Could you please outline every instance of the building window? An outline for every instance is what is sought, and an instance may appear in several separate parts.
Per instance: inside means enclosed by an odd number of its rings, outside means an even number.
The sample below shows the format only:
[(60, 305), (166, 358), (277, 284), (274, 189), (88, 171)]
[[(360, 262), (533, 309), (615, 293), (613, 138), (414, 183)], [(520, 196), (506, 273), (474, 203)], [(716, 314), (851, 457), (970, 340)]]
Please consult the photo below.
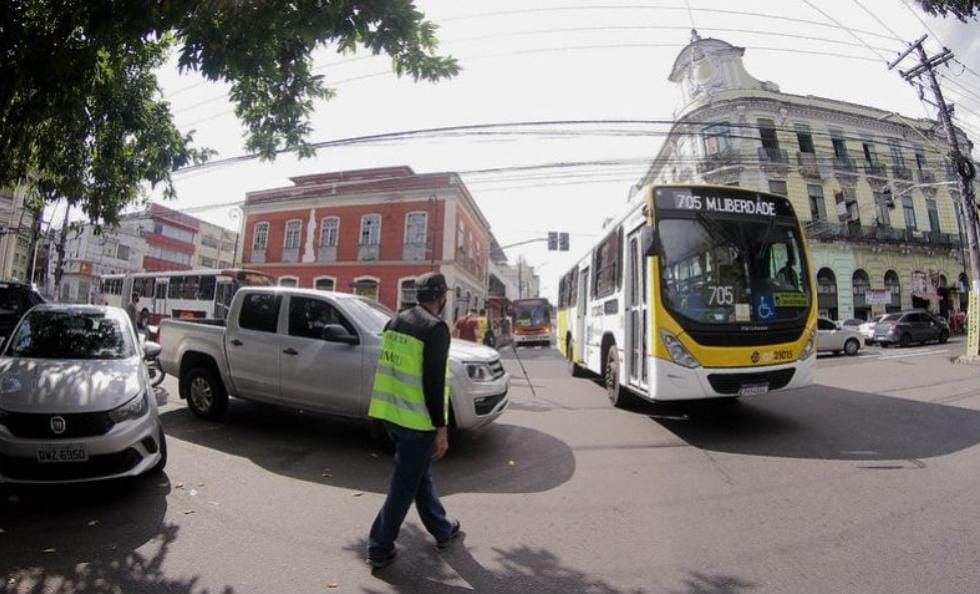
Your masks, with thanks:
[(457, 234), (457, 250), (462, 254), (464, 249), (465, 235), (465, 226), (463, 220), (459, 219), (458, 223)]
[(769, 180), (769, 192), (773, 194), (784, 196), (788, 196), (788, 191), (787, 182), (782, 180)]
[(325, 291), (335, 291), (336, 282), (333, 277), (319, 277), (314, 280), (314, 288), (318, 290)]
[(405, 244), (424, 244), (426, 240), (427, 222), (427, 213), (423, 212), (411, 212), (406, 215)]
[(370, 277), (360, 277), (362, 278), (355, 279), (352, 288), (355, 295), (361, 296), (369, 299), (376, 300), (378, 299), (379, 289), (379, 283), (377, 279)]
[(368, 214), (361, 217), (360, 242), (360, 246), (377, 245), (380, 243), (380, 237), (381, 215), (377, 214)]
[(877, 225), (886, 227), (891, 225), (890, 218), (890, 210), (893, 203), (890, 203), (883, 193), (879, 192), (873, 192), (874, 199), (876, 207), (877, 219)]
[(284, 239), (284, 249), (289, 250), (296, 250), (299, 248), (302, 223), (300, 220), (289, 220), (286, 224)]
[(865, 160), (867, 164), (872, 166), (877, 165), (878, 161), (874, 144), (870, 141), (867, 140), (862, 143), (862, 147), (864, 155)]
[(288, 287), (298, 287), (298, 278), (294, 276), (284, 276), (280, 277), (278, 282), (279, 286)]
[(253, 249), (260, 250), (266, 249), (268, 237), (269, 226), (269, 222), (259, 222), (254, 226), (253, 235)]
[(729, 124), (726, 122), (711, 125), (702, 130), (702, 136), (706, 155), (712, 155), (722, 153), (731, 150), (731, 130)]
[(770, 119), (759, 119), (758, 124), (762, 146), (767, 149), (778, 150), (779, 148), (779, 144), (774, 121)]
[(900, 168), (904, 167), (905, 165), (904, 157), (898, 142), (893, 140), (890, 145), (890, 149), (893, 165)]
[(410, 279), (405, 279), (400, 282), (399, 309), (400, 310), (406, 309), (415, 306), (417, 303), (417, 292), (414, 278), (408, 278)]
[(937, 234), (941, 232), (938, 211), (936, 201), (932, 199), (927, 199), (926, 202), (928, 216), (930, 224), (930, 228), (932, 232)]
[(339, 226), (340, 222), (339, 217), (332, 216), (323, 219), (321, 223), (320, 246), (323, 247), (335, 247), (338, 245), (339, 233)]
[(194, 238), (194, 233), (190, 231), (157, 222), (154, 225), (154, 232), (163, 236), (193, 244)]
[(848, 158), (848, 150), (842, 132), (838, 130), (830, 130), (831, 140), (835, 157), (839, 160), (844, 160)]
[(913, 202), (911, 197), (907, 196), (903, 198), (903, 212), (905, 220), (905, 227), (909, 230), (916, 230), (917, 228), (915, 213)]
[(815, 149), (811, 132), (808, 124), (796, 124), (795, 127), (799, 148), (799, 152), (813, 154), (815, 153)]
[(131, 251), (129, 246), (120, 244), (117, 249), (116, 258), (122, 260), (129, 261)]
[(807, 188), (810, 204), (811, 220), (826, 220), (826, 213), (825, 204), (822, 186), (815, 184), (808, 184)]

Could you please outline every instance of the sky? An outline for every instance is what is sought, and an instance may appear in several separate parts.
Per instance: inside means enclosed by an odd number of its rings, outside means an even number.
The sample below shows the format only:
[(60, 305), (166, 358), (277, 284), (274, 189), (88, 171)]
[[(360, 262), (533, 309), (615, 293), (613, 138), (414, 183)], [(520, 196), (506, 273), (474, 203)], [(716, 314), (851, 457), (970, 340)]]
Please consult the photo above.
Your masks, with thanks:
[[(914, 117), (934, 116), (905, 81), (885, 65), (910, 41), (932, 29), (926, 48), (932, 53), (947, 45), (965, 66), (952, 63), (941, 82), (950, 99), (962, 106), (958, 121), (978, 132), (970, 135), (980, 141), (980, 23), (963, 24), (953, 19), (934, 19), (912, 9), (910, 0), (796, 0), (728, 2), (709, 0), (685, 0), (497, 0), (493, 3), (453, 0), (418, 0), (416, 4), (439, 28), (440, 52), (457, 57), (463, 70), (456, 78), (432, 84), (394, 77), (386, 56), (340, 55), (329, 46), (316, 54), (316, 67), (337, 97), (317, 105), (310, 141), (323, 141), (444, 127), (570, 120), (672, 120), (680, 93), (666, 78), (678, 53), (689, 42), (692, 23), (703, 37), (715, 37), (746, 48), (744, 63), (751, 76), (777, 83), (785, 93), (818, 95), (868, 105)], [(543, 242), (506, 250), (511, 263), (521, 255), (540, 272), (542, 294), (555, 299), (558, 278), (599, 239), (603, 220), (623, 210), (630, 190), (656, 155), (668, 125), (505, 126), (445, 134), (413, 134), (382, 142), (352, 143), (320, 149), (314, 158), (300, 160), (285, 154), (272, 163), (253, 161), (175, 174), (178, 198), (166, 205), (232, 229), (238, 226), (234, 204), (243, 202), (246, 192), (290, 185), (290, 176), (351, 169), (406, 165), (418, 172), (458, 171), (503, 245), (545, 236), (549, 230), (571, 234), (571, 252), (548, 252)], [(173, 62), (159, 72), (160, 85), (182, 131), (194, 130), (196, 144), (217, 150), (216, 160), (245, 154), (242, 129), (227, 98), (227, 86), (209, 83), (192, 73), (179, 75)], [(591, 164), (548, 168), (534, 167), (560, 163)]]

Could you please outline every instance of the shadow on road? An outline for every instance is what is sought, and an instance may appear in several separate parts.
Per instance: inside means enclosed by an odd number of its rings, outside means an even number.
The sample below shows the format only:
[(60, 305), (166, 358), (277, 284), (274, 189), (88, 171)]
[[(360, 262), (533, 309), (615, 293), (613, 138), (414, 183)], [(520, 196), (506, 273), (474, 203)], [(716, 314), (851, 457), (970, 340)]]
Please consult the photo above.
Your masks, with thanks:
[[(431, 537), (413, 525), (405, 525), (399, 539), (399, 557), (392, 566), (373, 572), (374, 577), (386, 585), (378, 589), (364, 588), (364, 592), (371, 594), (392, 590), (399, 592), (423, 592), (437, 594), (464, 592), (497, 593), (538, 592), (601, 594), (639, 593), (647, 590), (624, 590), (578, 569), (563, 564), (556, 554), (546, 549), (519, 545), (506, 549), (493, 548), (497, 568), (491, 569), (480, 564), (466, 547), (465, 532), (451, 548), (443, 552), (435, 552)], [(736, 577), (696, 573), (685, 579), (682, 587), (671, 592), (689, 594), (742, 594), (755, 586)], [(346, 548), (358, 561), (363, 562), (367, 542), (360, 540)], [(664, 587), (658, 586), (649, 591), (662, 591)]]
[[(162, 565), (178, 535), (178, 526), (164, 522), (170, 485), (165, 475), (136, 480), (107, 482), (73, 486), (0, 487), (0, 540), (4, 545), (0, 560), (0, 592), (24, 594), (94, 592), (166, 592), (176, 594), (207, 594), (208, 590), (197, 587), (198, 578), (170, 578), (163, 574)], [(229, 594), (234, 590), (227, 586), (221, 592)]]
[[(385, 493), (391, 468), (391, 452), (381, 441), (371, 439), (366, 423), (306, 414), (232, 399), (222, 423), (209, 423), (196, 418), (185, 407), (161, 414), (165, 430), (169, 435), (232, 455), (245, 457), (266, 470), (292, 478), (365, 492)], [(555, 437), (533, 429), (498, 422), (477, 432), (456, 434), (451, 440), (449, 456), (433, 466), (440, 493), (532, 493), (550, 490), (570, 480), (575, 473), (575, 457), (569, 446)]]
[(778, 457), (841, 460), (898, 460), (927, 458), (949, 454), (980, 443), (980, 411), (932, 403), (816, 385), (802, 390), (772, 394), (756, 399), (742, 399), (737, 403), (724, 404), (711, 401), (680, 403), (635, 404), (631, 411), (647, 415), (691, 445), (711, 451)]

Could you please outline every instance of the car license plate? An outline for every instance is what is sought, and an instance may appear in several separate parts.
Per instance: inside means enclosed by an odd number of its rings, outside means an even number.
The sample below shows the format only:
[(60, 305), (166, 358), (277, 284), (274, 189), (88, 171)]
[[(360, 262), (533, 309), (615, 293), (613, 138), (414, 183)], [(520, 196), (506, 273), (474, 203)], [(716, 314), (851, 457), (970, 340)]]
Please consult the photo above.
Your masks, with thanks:
[(738, 396), (752, 396), (761, 395), (767, 393), (769, 389), (769, 383), (761, 383), (759, 384), (746, 384), (741, 386), (738, 392)]
[(87, 451), (83, 445), (79, 444), (60, 444), (62, 445), (39, 447), (36, 451), (36, 458), (39, 463), (83, 462), (88, 460), (88, 456)]

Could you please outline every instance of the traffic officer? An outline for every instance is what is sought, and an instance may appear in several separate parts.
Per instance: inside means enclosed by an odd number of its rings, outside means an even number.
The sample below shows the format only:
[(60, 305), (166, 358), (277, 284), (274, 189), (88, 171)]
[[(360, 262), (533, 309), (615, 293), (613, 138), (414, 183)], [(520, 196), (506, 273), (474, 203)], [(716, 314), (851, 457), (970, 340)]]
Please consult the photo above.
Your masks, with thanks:
[(369, 537), (368, 562), (377, 569), (393, 563), (396, 556), (395, 540), (413, 501), (427, 531), (434, 536), (439, 549), (447, 548), (459, 534), (460, 523), (449, 519), (433, 484), (429, 464), (442, 458), (448, 450), (447, 424), (449, 403), (448, 356), (451, 338), (448, 326), (440, 317), (445, 306), (448, 288), (443, 274), (427, 273), (416, 280), (418, 306), (400, 312), (385, 328), (368, 416), (383, 423), (396, 448), (394, 469), (387, 497), (372, 526)]

